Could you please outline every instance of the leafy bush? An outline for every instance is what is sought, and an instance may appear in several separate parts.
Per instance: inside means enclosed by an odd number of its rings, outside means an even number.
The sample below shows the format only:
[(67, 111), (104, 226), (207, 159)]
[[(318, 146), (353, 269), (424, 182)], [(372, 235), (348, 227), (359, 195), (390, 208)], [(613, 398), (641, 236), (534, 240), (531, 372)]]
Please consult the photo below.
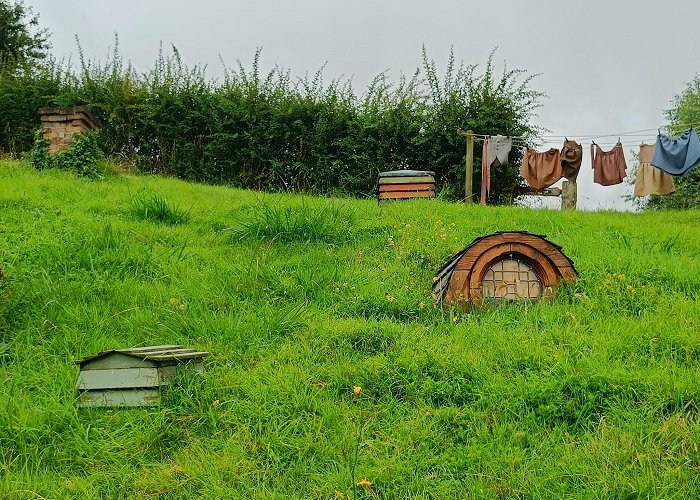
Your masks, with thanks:
[(104, 162), (104, 156), (98, 144), (96, 133), (92, 132), (84, 135), (76, 135), (69, 148), (54, 154), (50, 154), (44, 141), (42, 132), (39, 128), (34, 135), (34, 144), (28, 155), (32, 164), (38, 171), (50, 168), (56, 168), (74, 172), (84, 177), (95, 178), (101, 177), (105, 173)]

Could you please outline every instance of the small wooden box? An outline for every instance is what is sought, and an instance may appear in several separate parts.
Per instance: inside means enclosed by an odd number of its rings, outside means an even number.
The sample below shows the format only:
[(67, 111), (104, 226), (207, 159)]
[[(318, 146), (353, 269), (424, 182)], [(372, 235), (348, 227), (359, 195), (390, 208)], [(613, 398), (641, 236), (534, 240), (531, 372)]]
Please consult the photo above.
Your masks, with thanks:
[(105, 351), (75, 362), (80, 366), (77, 387), (80, 393), (79, 407), (117, 407), (150, 406), (160, 404), (160, 388), (171, 384), (180, 366), (186, 365), (201, 374), (204, 370), (202, 359), (210, 353), (183, 348), (179, 345), (163, 345)]
[(430, 171), (401, 170), (386, 172), (380, 172), (378, 180), (378, 200), (424, 198), (435, 198), (436, 194), (434, 172)]

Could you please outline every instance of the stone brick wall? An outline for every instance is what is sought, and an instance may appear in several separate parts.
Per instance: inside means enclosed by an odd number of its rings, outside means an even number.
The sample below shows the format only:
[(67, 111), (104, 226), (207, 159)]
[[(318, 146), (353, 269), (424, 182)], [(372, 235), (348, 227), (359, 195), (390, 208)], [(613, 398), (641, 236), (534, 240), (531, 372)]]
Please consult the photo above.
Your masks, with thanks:
[(96, 120), (84, 105), (79, 107), (53, 108), (41, 108), (38, 113), (42, 124), (44, 139), (51, 154), (68, 148), (72, 142), (73, 138), (76, 134), (84, 134), (91, 130), (95, 130), (99, 128)]

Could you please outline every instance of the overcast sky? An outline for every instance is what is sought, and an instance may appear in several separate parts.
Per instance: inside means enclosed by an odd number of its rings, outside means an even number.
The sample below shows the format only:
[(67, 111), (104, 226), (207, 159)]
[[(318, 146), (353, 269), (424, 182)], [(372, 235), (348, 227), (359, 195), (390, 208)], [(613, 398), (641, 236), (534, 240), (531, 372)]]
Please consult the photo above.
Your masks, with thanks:
[[(439, 64), (444, 64), (453, 45), (456, 57), (466, 63), (483, 63), (495, 46), (497, 64), (541, 74), (532, 85), (548, 95), (534, 122), (554, 135), (587, 137), (656, 128), (665, 124), (664, 113), (671, 101), (700, 70), (700, 0), (650, 1), (581, 0), (565, 2), (554, 0), (491, 0), (486, 2), (393, 0), (246, 0), (203, 0), (198, 2), (178, 0), (121, 0), (117, 2), (65, 0), (26, 0), (40, 16), (41, 25), (52, 31), (53, 54), (60, 58), (76, 54), (75, 35), (79, 36), (86, 55), (104, 60), (117, 32), (122, 54), (141, 70), (154, 62), (160, 42), (177, 46), (187, 64), (206, 63), (212, 77), (222, 76), (220, 57), (230, 66), (239, 58), (248, 65), (257, 46), (263, 48), (263, 65), (267, 68), (277, 63), (298, 75), (314, 72), (326, 62), (325, 78), (351, 77), (356, 90), (363, 90), (372, 77), (383, 71), (396, 78), (402, 72), (410, 74), (419, 65), (422, 44)], [(630, 209), (621, 197), (632, 192), (631, 184), (604, 187), (593, 184), (586, 140), (583, 169), (578, 178), (580, 208), (592, 209), (603, 208)], [(643, 137), (621, 137), (629, 167)], [(618, 140), (616, 136), (596, 140), (606, 151)], [(648, 131), (646, 141), (653, 141), (656, 133)], [(561, 139), (545, 146), (561, 147)]]

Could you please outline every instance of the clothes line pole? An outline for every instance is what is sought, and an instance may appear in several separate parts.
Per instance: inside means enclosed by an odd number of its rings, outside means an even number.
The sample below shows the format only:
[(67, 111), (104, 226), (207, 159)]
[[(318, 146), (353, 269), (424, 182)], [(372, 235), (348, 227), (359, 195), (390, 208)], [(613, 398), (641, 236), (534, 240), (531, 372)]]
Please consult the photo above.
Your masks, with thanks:
[(481, 169), (482, 173), (481, 186), (481, 190), (480, 205), (485, 206), (487, 201), (488, 191), (487, 189), (490, 183), (490, 167), (489, 169), (490, 160), (488, 156), (488, 139), (484, 138), (483, 141), (482, 156)]
[(471, 130), (466, 131), (458, 130), (458, 135), (466, 137), (465, 175), (465, 197), (464, 202), (468, 205), (472, 204), (473, 198), (473, 160), (474, 138), (473, 131)]

